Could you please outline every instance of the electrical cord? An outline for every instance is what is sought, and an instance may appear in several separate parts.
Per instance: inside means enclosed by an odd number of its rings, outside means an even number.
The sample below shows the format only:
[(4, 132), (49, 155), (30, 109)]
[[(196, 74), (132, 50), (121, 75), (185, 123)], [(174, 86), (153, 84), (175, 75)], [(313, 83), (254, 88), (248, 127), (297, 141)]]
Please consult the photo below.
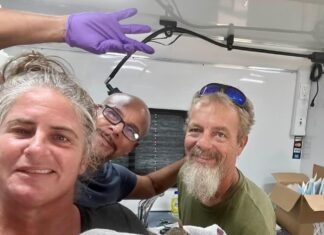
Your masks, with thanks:
[[(279, 55), (290, 56), (310, 59), (312, 62), (319, 63), (324, 63), (324, 52), (314, 52), (311, 54), (304, 54), (294, 53), (264, 49), (247, 47), (233, 45), (234, 41), (234, 35), (229, 35), (226, 39), (226, 44), (216, 41), (203, 35), (187, 29), (176, 26), (176, 22), (171, 21), (167, 21), (161, 20), (160, 24), (164, 25), (165, 27), (158, 30), (154, 32), (141, 41), (145, 43), (150, 42), (155, 40), (157, 36), (163, 33), (165, 34), (166, 38), (171, 37), (175, 33), (180, 33), (181, 35), (176, 38), (171, 44), (175, 42), (182, 34), (188, 34), (197, 37), (213, 44), (230, 50), (234, 49), (247, 51)], [(120, 92), (119, 88), (113, 88), (109, 83), (115, 76), (120, 69), (124, 64), (131, 57), (131, 53), (125, 56), (113, 70), (109, 76), (105, 81), (106, 86), (108, 89), (108, 94), (110, 95), (116, 92)]]
[(313, 107), (315, 106), (315, 100), (318, 94), (319, 90), (319, 82), (318, 82), (321, 77), (323, 73), (323, 69), (321, 64), (319, 63), (314, 63), (311, 68), (310, 79), (312, 82), (316, 82), (317, 86), (316, 92), (311, 102), (310, 106)]
[(310, 80), (313, 81), (318, 81), (323, 73), (322, 65), (318, 63), (313, 63), (312, 68), (311, 66)]
[[(110, 95), (117, 92), (121, 92), (117, 87), (117, 89), (112, 87), (109, 83), (115, 76), (120, 69), (124, 64), (131, 56), (133, 54), (128, 54), (122, 59), (114, 69), (109, 76), (105, 81), (105, 84), (108, 89), (108, 95)], [(166, 36), (168, 36), (167, 33), (168, 35), (167, 31), (170, 30), (166, 27), (164, 28), (163, 28), (154, 32), (141, 41), (145, 43), (149, 42), (156, 37), (162, 33), (165, 33)]]
[(183, 34), (179, 34), (175, 39), (168, 43), (167, 44), (159, 42), (156, 40), (166, 39), (169, 37), (160, 38), (156, 38), (151, 40), (150, 42), (159, 44), (164, 46), (168, 46), (171, 45), (177, 41), (182, 35)]
[(315, 98), (317, 97), (319, 90), (319, 84), (317, 79), (316, 83), (317, 85), (317, 89), (315, 94), (311, 102), (310, 106), (313, 107), (315, 106)]

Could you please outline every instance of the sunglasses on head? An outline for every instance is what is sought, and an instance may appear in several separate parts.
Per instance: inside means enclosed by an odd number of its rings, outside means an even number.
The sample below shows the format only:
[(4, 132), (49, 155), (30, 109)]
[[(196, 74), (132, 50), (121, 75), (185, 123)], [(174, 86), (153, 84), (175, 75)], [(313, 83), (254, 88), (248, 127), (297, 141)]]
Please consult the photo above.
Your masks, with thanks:
[(219, 92), (221, 92), (227, 95), (231, 100), (234, 104), (242, 108), (243, 108), (246, 103), (246, 97), (243, 92), (236, 88), (228, 85), (216, 83), (210, 83), (201, 88), (200, 92), (199, 93), (200, 96), (207, 95)]

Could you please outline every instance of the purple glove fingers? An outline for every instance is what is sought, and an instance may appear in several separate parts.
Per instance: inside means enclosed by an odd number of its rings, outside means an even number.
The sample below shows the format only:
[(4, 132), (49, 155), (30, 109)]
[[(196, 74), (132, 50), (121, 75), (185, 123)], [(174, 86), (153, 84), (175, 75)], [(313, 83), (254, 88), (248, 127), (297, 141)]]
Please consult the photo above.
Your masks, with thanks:
[(137, 12), (137, 9), (135, 8), (129, 8), (127, 9), (121, 10), (117, 12), (112, 13), (112, 15), (114, 15), (118, 21), (134, 16)]
[(127, 54), (132, 54), (137, 50), (133, 44), (124, 44), (123, 47)]
[(66, 43), (73, 47), (78, 47), (90, 52), (97, 54), (105, 53), (109, 51), (123, 53), (133, 53), (138, 50), (150, 54), (154, 52), (153, 48), (143, 43), (127, 37), (125, 34), (147, 33), (151, 31), (150, 27), (146, 25), (132, 24), (121, 25), (118, 20), (127, 18), (133, 15), (138, 11), (134, 8), (124, 10), (114, 13), (78, 13), (70, 15), (67, 22), (65, 38)]
[(97, 47), (101, 52), (102, 53), (110, 52), (123, 53), (131, 54), (135, 52), (136, 50), (133, 44), (124, 44), (117, 40), (107, 40), (105, 41), (104, 41)]
[(135, 44), (139, 44), (134, 46), (139, 49), (137, 49), (137, 50), (141, 51), (148, 54), (153, 54), (155, 52), (154, 49), (146, 44), (142, 43), (138, 43), (138, 42)]
[(121, 25), (122, 32), (125, 34), (131, 34), (144, 33), (148, 33), (152, 31), (151, 27), (147, 25), (137, 24), (128, 24), (126, 25)]
[(152, 54), (154, 53), (154, 49), (148, 45), (142, 42), (139, 42), (135, 40), (129, 38), (129, 43), (127, 44), (130, 44), (134, 46), (136, 50), (137, 51), (141, 51), (148, 54)]
[(116, 40), (105, 40), (107, 41), (103, 41), (99, 46), (98, 44), (97, 50), (101, 52), (98, 53), (114, 52), (119, 53), (123, 53), (132, 54), (136, 51), (141, 51), (149, 54), (153, 54), (154, 53), (154, 49), (144, 43), (140, 43), (136, 41), (135, 42), (127, 43), (121, 43), (120, 41)]

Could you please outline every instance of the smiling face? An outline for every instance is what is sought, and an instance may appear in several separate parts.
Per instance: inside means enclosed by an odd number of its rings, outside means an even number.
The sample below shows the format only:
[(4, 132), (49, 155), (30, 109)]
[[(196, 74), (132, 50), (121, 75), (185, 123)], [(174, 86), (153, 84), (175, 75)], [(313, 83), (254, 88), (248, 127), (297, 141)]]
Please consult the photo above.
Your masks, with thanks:
[(239, 117), (237, 111), (233, 106), (218, 102), (204, 101), (198, 103), (193, 106), (189, 114), (185, 138), (185, 150), (190, 160), (186, 165), (185, 180), (188, 185), (193, 191), (197, 191), (198, 197), (202, 197), (205, 199), (206, 193), (204, 190), (208, 191), (208, 197), (214, 196), (219, 187), (225, 186), (221, 184), (232, 183), (231, 178), (235, 176), (236, 172), (236, 161), (237, 157), (242, 151), (246, 143), (246, 136), (242, 140), (238, 140), (238, 135), (240, 124)]
[(18, 98), (9, 111), (6, 117), (0, 127), (0, 186), (1, 192), (0, 196), (2, 200), (9, 201), (28, 207), (40, 206), (57, 200), (66, 199), (72, 202), (73, 198), (73, 188), (77, 177), (82, 170), (82, 160), (84, 156), (84, 138), (83, 127), (81, 123), (80, 118), (69, 100), (57, 92), (47, 88), (33, 88)]
[[(236, 161), (236, 158), (242, 150), (237, 138), (240, 124), (238, 115), (235, 109), (220, 103), (198, 103), (192, 108), (185, 137), (185, 148), (188, 153), (192, 152), (192, 156), (196, 162), (209, 167), (214, 167), (219, 164), (224, 164), (228, 165), (228, 168), (232, 168)], [(195, 150), (199, 147), (200, 152)]]
[[(96, 125), (97, 128), (95, 137), (93, 143), (93, 147), (94, 155), (102, 161), (112, 159), (123, 156), (127, 156), (137, 146), (138, 142), (129, 140), (123, 133), (124, 124), (121, 122), (117, 124), (112, 123), (104, 117), (102, 113), (104, 106), (98, 108), (98, 113)], [(125, 123), (137, 132), (142, 138), (146, 133), (150, 124), (150, 115), (147, 107), (144, 102), (136, 97), (122, 93), (117, 93), (109, 97), (105, 102), (110, 107), (119, 114), (119, 115)]]

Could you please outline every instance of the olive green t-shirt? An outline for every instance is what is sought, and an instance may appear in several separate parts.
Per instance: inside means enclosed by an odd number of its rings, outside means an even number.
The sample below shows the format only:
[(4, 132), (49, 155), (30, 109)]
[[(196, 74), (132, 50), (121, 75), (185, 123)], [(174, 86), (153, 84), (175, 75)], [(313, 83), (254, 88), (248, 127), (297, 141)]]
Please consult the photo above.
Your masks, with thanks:
[(182, 176), (181, 171), (178, 177), (179, 203), (179, 215), (184, 225), (189, 225), (205, 227), (215, 224), (219, 225), (228, 235), (275, 235), (275, 213), (271, 201), (264, 191), (262, 190), (239, 171), (240, 178), (237, 184), (230, 188), (224, 200), (216, 205), (211, 207), (207, 207), (191, 196), (186, 191), (181, 179)]

